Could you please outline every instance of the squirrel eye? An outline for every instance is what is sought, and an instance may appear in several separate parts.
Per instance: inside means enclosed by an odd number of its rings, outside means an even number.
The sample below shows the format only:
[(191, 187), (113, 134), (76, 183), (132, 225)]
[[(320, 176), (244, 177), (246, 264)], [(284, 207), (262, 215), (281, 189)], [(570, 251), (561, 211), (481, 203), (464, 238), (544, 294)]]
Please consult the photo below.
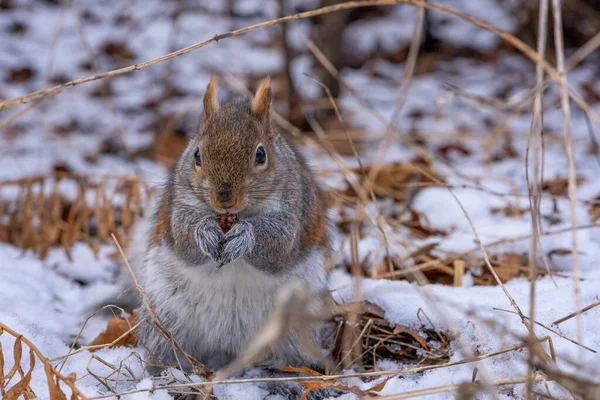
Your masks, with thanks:
[(201, 160), (199, 148), (198, 150), (197, 148), (194, 154), (195, 163), (197, 166), (201, 166)]
[(261, 145), (259, 145), (256, 150), (255, 158), (255, 162), (256, 166), (265, 164), (267, 156), (264, 147)]

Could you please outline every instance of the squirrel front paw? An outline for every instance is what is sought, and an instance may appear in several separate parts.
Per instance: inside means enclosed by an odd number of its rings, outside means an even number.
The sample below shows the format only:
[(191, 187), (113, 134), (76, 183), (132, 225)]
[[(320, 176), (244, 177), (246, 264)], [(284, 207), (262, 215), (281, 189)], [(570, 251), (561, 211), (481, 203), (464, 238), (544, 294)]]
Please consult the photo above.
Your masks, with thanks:
[(252, 225), (246, 221), (238, 221), (232, 225), (231, 229), (224, 235), (221, 241), (221, 253), (218, 262), (220, 267), (238, 259), (254, 249), (255, 239)]
[(224, 238), (218, 219), (215, 217), (205, 217), (199, 222), (196, 234), (196, 240), (202, 252), (214, 261), (219, 262), (221, 251), (221, 242)]

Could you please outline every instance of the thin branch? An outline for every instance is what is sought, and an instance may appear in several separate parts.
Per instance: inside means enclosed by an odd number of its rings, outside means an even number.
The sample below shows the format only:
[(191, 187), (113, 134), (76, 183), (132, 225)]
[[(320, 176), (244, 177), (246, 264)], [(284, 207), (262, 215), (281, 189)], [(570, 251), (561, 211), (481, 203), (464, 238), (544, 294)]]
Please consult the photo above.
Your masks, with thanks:
[[(571, 254), (573, 266), (573, 280), (575, 301), (577, 310), (581, 308), (581, 304), (579, 278), (580, 272), (577, 233), (575, 228), (577, 223), (576, 214), (576, 191), (577, 187), (576, 176), (576, 168), (572, 143), (571, 120), (571, 115), (566, 75), (564, 51), (561, 6), (560, 0), (553, 0), (552, 3), (554, 19), (554, 34), (557, 68), (561, 79), (564, 83), (561, 87), (560, 93), (561, 105), (563, 112), (565, 147), (565, 151), (568, 163), (568, 196), (570, 201), (571, 239)], [(577, 337), (578, 341), (582, 341), (582, 330), (581, 319), (577, 316)]]
[[(393, 395), (376, 397), (380, 400), (392, 400), (405, 399), (447, 392), (456, 391), (464, 384), (469, 384), (469, 382), (465, 382), (463, 383), (446, 385), (432, 388), (422, 389), (411, 391)], [(487, 381), (477, 381), (471, 384), (476, 386), (478, 392), (484, 386), (500, 386), (520, 384), (527, 382), (527, 377), (523, 376), (524, 377), (519, 377), (505, 378)], [(534, 378), (535, 381), (542, 381), (548, 379), (539, 375)]]
[[(549, 331), (566, 340), (591, 352), (596, 354), (598, 352), (597, 351), (574, 340), (549, 327), (537, 321), (528, 318), (528, 317), (524, 317), (531, 321), (535, 324), (540, 326)], [(499, 308), (494, 308), (494, 310), (496, 310), (509, 313), (518, 315), (516, 312)]]
[(557, 320), (552, 323), (554, 325), (558, 325), (562, 323), (589, 310), (598, 306), (600, 306), (600, 300), (597, 301), (577, 311)]
[[(536, 81), (534, 105), (530, 139), (533, 156), (533, 173), (530, 188), (530, 204), (532, 228), (532, 235), (530, 247), (529, 261), (530, 273), (530, 301), (529, 320), (535, 320), (535, 305), (536, 283), (538, 275), (537, 264), (537, 246), (539, 241), (540, 221), (540, 181), (542, 178), (540, 175), (540, 153), (541, 149), (543, 124), (542, 115), (542, 105), (544, 78), (544, 71), (539, 61), (536, 66)], [(537, 51), (541, 58), (545, 57), (547, 30), (548, 0), (541, 0), (539, 6), (538, 38), (537, 43)], [(527, 398), (532, 399), (534, 368), (533, 366), (534, 354), (533, 350), (528, 352), (527, 381)], [(534, 343), (535, 333), (534, 327), (532, 325), (530, 335), (530, 343)], [(526, 164), (526, 176), (529, 177), (528, 155), (527, 153)]]

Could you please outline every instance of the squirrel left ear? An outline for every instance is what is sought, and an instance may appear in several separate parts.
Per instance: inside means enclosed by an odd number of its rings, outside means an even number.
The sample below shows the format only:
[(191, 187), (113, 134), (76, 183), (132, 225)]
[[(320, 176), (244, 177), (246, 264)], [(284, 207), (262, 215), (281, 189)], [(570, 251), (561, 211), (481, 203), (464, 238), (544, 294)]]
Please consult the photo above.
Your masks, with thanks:
[(204, 118), (207, 119), (211, 116), (215, 114), (219, 109), (219, 104), (217, 96), (216, 79), (214, 74), (213, 74), (209, 83), (206, 90), (203, 101), (204, 111)]
[(255, 96), (252, 102), (251, 107), (252, 112), (257, 118), (262, 119), (269, 114), (271, 102), (271, 97), (270, 76), (267, 76), (261, 83), (259, 87), (256, 92)]

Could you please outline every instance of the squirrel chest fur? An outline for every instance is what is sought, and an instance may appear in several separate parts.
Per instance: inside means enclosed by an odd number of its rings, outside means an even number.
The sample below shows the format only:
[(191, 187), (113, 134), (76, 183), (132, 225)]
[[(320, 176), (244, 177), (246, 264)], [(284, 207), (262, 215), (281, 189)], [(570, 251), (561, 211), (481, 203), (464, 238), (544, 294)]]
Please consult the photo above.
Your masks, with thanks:
[[(148, 227), (138, 229), (143, 239), (134, 239), (132, 258), (136, 274), (158, 316), (182, 351), (212, 368), (220, 368), (239, 355), (270, 312), (279, 289), (290, 280), (301, 279), (314, 295), (327, 291), (326, 261), (330, 257), (323, 198), (303, 159), (287, 140), (276, 132), (270, 115), (271, 93), (268, 77), (260, 86), (253, 100), (218, 104), (214, 79), (209, 84), (205, 95), (203, 120), (198, 134), (182, 153), (163, 191)], [(295, 334), (271, 346), (262, 363), (274, 366), (309, 364), (315, 361), (304, 354)], [(149, 324), (143, 324), (138, 338), (163, 365), (177, 365), (182, 360), (177, 357), (172, 345)], [(225, 233), (219, 224), (221, 214), (235, 214), (238, 218)], [(138, 317), (152, 319), (145, 307), (138, 307)]]

